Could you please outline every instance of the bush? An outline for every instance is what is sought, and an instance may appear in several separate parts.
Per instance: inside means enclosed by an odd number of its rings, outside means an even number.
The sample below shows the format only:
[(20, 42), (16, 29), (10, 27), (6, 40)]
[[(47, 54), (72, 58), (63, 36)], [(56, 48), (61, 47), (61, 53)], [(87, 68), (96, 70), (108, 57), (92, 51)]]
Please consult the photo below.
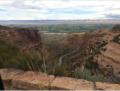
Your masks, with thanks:
[(90, 78), (91, 74), (89, 70), (85, 69), (83, 72), (79, 67), (77, 67), (74, 72), (74, 74), (75, 78), (84, 79), (90, 80)]
[(74, 77), (76, 78), (83, 79), (91, 81), (95, 81), (93, 82), (98, 81), (107, 81), (102, 74), (100, 74), (92, 76), (90, 70), (86, 69), (84, 69), (83, 73), (82, 70), (78, 67), (77, 67), (74, 72)]

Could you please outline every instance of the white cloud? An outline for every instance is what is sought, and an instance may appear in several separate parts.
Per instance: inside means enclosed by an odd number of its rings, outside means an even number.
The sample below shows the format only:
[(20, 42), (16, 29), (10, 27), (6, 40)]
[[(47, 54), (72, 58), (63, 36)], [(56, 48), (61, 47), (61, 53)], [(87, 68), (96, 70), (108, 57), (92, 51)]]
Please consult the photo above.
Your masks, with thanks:
[[(0, 8), (2, 11), (0, 11), (0, 19), (31, 19), (29, 20), (34, 19), (103, 19), (108, 18), (108, 14), (109, 15), (119, 16), (120, 14), (120, 1), (101, 0), (82, 0), (23, 0), (0, 0)], [(6, 10), (3, 12), (2, 8), (3, 9)], [(68, 11), (70, 12), (65, 12)], [(83, 12), (84, 11), (86, 12)]]
[[(56, 8), (54, 9), (59, 8), (71, 8), (86, 7), (107, 7), (111, 6), (114, 7), (118, 6), (119, 8), (119, 5), (120, 1), (105, 1), (91, 0), (84, 0), (86, 1), (80, 0), (66, 0), (68, 1), (64, 0), (65, 1), (61, 0), (43, 0), (39, 1), (41, 0), (36, 0), (36, 2), (34, 4), (36, 7), (41, 7), (42, 6), (48, 8), (53, 8), (51, 9)], [(32, 4), (34, 3), (29, 3), (29, 5), (34, 5)]]
[(48, 18), (60, 20), (63, 19), (68, 20), (69, 19), (73, 20), (76, 19), (74, 20), (81, 19), (105, 19), (104, 15), (99, 13), (93, 13), (84, 15), (83, 13), (83, 15), (81, 14), (82, 15), (76, 14), (72, 13), (74, 14), (69, 14), (63, 13), (59, 14), (53, 13), (52, 15), (51, 13), (48, 17)]
[(0, 5), (7, 5), (12, 4), (14, 0), (0, 0)]
[[(46, 19), (47, 18), (47, 14), (43, 14), (45, 13), (45, 11), (41, 11), (31, 10), (19, 9), (12, 7), (10, 8), (8, 8), (10, 9), (6, 11), (8, 12), (0, 12), (1, 13), (0, 18), (0, 20), (5, 20), (3, 19), (12, 20), (30, 20), (33, 19), (31, 20), (38, 19)], [(2, 15), (2, 16), (1, 17), (1, 15)]]

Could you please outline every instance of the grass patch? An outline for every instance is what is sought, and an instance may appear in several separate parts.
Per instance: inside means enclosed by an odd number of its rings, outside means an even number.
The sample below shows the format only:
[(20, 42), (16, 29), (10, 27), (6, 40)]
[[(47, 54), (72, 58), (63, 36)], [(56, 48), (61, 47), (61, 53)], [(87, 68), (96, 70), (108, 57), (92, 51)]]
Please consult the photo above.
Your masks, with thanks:
[(15, 46), (8, 44), (2, 41), (0, 41), (0, 68), (16, 68), (24, 70), (35, 70), (39, 71), (41, 68), (42, 62), (41, 58), (39, 54), (35, 52), (31, 52), (30, 54), (23, 53), (20, 49)]

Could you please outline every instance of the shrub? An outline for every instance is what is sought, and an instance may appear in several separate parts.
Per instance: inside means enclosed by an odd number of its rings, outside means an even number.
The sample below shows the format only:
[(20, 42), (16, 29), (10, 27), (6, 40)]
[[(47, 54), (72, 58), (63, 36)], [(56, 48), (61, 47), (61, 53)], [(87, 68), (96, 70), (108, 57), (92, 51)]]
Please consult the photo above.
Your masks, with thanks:
[(119, 44), (120, 44), (120, 34), (116, 36), (113, 38), (113, 41)]
[(114, 25), (112, 29), (113, 32), (120, 32), (120, 24), (116, 24), (118, 25)]
[(0, 67), (3, 68), (17, 68), (25, 70), (37, 70), (39, 71), (41, 69), (42, 61), (39, 55), (37, 54), (39, 53), (33, 52), (30, 53), (32, 54), (27, 54), (22, 52), (20, 49), (15, 46), (13, 46), (4, 42), (0, 41)]
[(78, 67), (77, 67), (74, 72), (75, 79), (76, 78), (83, 79), (87, 79), (87, 80), (91, 78), (89, 78), (91, 75), (90, 71), (86, 69), (83, 71)]
[(60, 66), (62, 67), (56, 67), (54, 75), (57, 76), (67, 76), (67, 72), (65, 66)]
[(74, 72), (74, 76), (75, 78), (84, 79), (91, 81), (95, 81), (93, 82), (98, 81), (106, 81), (106, 80), (102, 74), (100, 74), (92, 76), (90, 70), (86, 69), (84, 69), (83, 73), (82, 70), (78, 67), (77, 67)]

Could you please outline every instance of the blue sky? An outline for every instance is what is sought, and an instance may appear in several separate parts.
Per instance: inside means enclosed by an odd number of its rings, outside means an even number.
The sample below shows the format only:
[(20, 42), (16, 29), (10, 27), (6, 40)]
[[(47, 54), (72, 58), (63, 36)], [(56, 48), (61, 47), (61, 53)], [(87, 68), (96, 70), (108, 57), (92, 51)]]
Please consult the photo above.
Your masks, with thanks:
[(85, 0), (0, 0), (0, 20), (38, 20), (55, 19), (59, 20), (63, 19), (67, 20), (68, 19), (103, 19), (120, 19), (120, 0)]

